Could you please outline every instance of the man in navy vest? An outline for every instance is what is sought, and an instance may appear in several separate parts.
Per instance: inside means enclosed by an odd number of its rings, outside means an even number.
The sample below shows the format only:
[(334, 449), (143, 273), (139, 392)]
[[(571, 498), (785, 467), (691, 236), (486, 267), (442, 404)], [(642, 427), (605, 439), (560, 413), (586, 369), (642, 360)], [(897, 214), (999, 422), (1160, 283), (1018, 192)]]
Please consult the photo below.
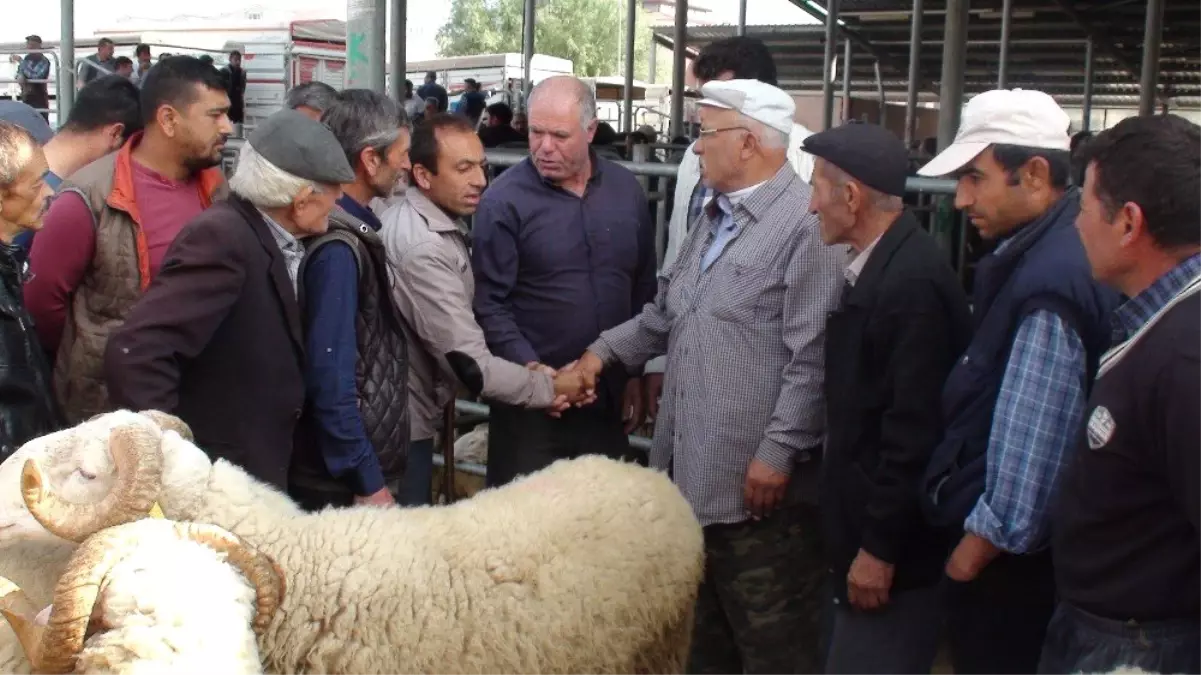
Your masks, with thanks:
[(1079, 190), (1070, 187), (1069, 117), (1049, 96), (1039, 91), (991, 90), (970, 100), (954, 142), (918, 172), (923, 175), (957, 177), (956, 207), (965, 211), (983, 238), (997, 242), (996, 248), (978, 263), (973, 290), (974, 338), (948, 377), (943, 392), (944, 438), (933, 454), (924, 485), (927, 517), (957, 540), (945, 568), (949, 589), (949, 640), (955, 673), (1029, 673), (1035, 671), (1055, 596), (1049, 548), (1049, 506), (1062, 468), (1074, 447), (1096, 363), (1109, 344), (1108, 319), (1118, 297), (1094, 282), (1074, 222), (1079, 211)]
[(1089, 401), (1087, 420), (1077, 437), (1078, 449), (1066, 470), (1054, 514), (1053, 537), (1056, 584), (1060, 602), (1048, 629), (1039, 671), (1050, 673), (1108, 672), (1123, 666), (1161, 673), (1201, 673), (1201, 427), (1197, 419), (1201, 395), (1201, 128), (1176, 114), (1128, 118), (1098, 136), (1084, 148), (1080, 161), (1087, 167), (1077, 225), (1095, 277), (1130, 298), (1113, 315), (1121, 343), (1103, 357)]

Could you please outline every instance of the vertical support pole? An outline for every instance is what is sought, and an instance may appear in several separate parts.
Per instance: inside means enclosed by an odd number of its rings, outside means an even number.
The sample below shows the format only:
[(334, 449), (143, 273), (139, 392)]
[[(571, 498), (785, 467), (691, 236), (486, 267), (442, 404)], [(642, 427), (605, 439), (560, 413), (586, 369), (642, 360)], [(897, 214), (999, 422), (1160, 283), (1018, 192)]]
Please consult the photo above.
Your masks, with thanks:
[(1151, 115), (1155, 113), (1155, 108), (1163, 23), (1163, 0), (1147, 0), (1143, 44), (1143, 56), (1140, 83), (1140, 92), (1139, 115)]
[(873, 64), (879, 107), (879, 115), (878, 124), (883, 127), (887, 127), (887, 99), (881, 73), (879, 60), (877, 59)]
[(1095, 65), (1094, 46), (1094, 41), (1092, 37), (1088, 37), (1086, 45), (1086, 50), (1085, 77), (1082, 104), (1082, 130), (1087, 131), (1091, 130), (1091, 125), (1092, 103), (1094, 87), (1094, 69)]
[(392, 41), (390, 45), (389, 61), (391, 65), (390, 85), (392, 97), (399, 102), (404, 102), (404, 84), (407, 72), (407, 58), (406, 54), (407, 40), (407, 0), (390, 0), (391, 8), (391, 23)]
[(842, 124), (850, 121), (852, 113), (851, 100), (851, 80), (852, 46), (851, 41), (848, 39), (844, 41), (844, 49), (842, 81)]
[(384, 82), (386, 49), (386, 16), (387, 0), (347, 0), (347, 37), (346, 48), (347, 70), (347, 88), (364, 88), (379, 92), (384, 92)]
[(938, 134), (938, 146), (940, 150), (951, 144), (958, 129), (963, 101), (963, 85), (965, 62), (967, 23), (969, 16), (969, 0), (947, 0), (945, 18), (942, 66), (940, 86), (940, 104)]
[(920, 75), (921, 40), (923, 17), (923, 0), (913, 0), (913, 9), (911, 17), (911, 35), (909, 59), (909, 76), (907, 88), (905, 125), (904, 136), (907, 147), (911, 145), (915, 139), (917, 122), (917, 102), (918, 82)]
[(748, 0), (739, 0), (739, 9), (737, 29), (737, 34), (740, 36), (746, 36), (747, 8)]
[(1002, 21), (999, 53), (998, 74), (997, 89), (1006, 89), (1008, 85), (1008, 68), (1012, 13), (1012, 0), (1003, 0), (1002, 10)]
[(670, 133), (673, 138), (684, 134), (684, 96), (686, 59), (687, 51), (687, 18), (688, 0), (676, 0), (673, 33), (673, 49), (672, 100), (670, 115)]
[(635, 46), (636, 18), (638, 9), (637, 0), (627, 0), (627, 6), (625, 52), (625, 79), (623, 108), (624, 126), (624, 131), (628, 133), (634, 130), (633, 116), (634, 56)]
[(657, 55), (659, 50), (659, 46), (656, 42), (653, 33), (650, 37), (650, 44), (648, 52), (648, 81), (653, 84), (657, 83)]
[(56, 118), (56, 126), (61, 127), (65, 122), (74, 104), (75, 95), (75, 66), (74, 15), (75, 5), (74, 0), (61, 0), (59, 70), (55, 84), (57, 113)]
[(833, 66), (835, 58), (835, 39), (839, 9), (839, 0), (827, 0), (827, 9), (825, 31), (824, 60), (822, 81), (823, 103), (823, 129), (830, 129), (833, 125)]
[(532, 87), (532, 59), (534, 55), (535, 43), (535, 0), (524, 0), (523, 11), (523, 25), (522, 42), (523, 64), (524, 70), (523, 93), (521, 109), (528, 112), (528, 100)]

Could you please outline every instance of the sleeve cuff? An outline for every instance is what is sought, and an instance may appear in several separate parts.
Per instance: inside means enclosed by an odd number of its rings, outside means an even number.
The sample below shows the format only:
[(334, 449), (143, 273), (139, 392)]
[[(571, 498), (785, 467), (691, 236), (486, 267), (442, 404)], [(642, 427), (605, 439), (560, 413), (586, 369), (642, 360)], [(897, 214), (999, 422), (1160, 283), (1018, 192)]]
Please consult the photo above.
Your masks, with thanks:
[(659, 356), (647, 362), (644, 368), (644, 372), (647, 374), (661, 374), (665, 372), (666, 356)]
[(351, 488), (357, 496), (368, 496), (377, 492), (385, 487), (385, 480), (377, 457), (373, 451), (367, 454), (363, 460), (348, 476)]
[(1019, 553), (1023, 551), (1015, 551), (1003, 535), (1005, 530), (1003, 523), (988, 505), (982, 496), (965, 521), (964, 526), (965, 531), (976, 535), (988, 541), (1002, 550), (1013, 553)]
[(881, 532), (877, 528), (869, 526), (863, 532), (860, 547), (874, 557), (884, 562), (895, 565), (899, 547), (893, 537), (888, 536)]
[(603, 337), (600, 337), (587, 347), (587, 351), (593, 352), (607, 366), (618, 360), (615, 352), (606, 342)]
[(774, 470), (785, 475), (790, 475), (793, 467), (796, 451), (769, 439), (764, 439), (755, 454), (755, 459), (759, 460)]

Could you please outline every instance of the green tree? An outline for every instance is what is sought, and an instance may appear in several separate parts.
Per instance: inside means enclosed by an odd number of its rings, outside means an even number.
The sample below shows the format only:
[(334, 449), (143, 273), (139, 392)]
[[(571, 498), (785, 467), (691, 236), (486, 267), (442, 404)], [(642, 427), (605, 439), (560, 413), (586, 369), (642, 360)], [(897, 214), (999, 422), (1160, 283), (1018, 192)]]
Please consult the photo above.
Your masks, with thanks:
[[(573, 60), (576, 76), (624, 75), (624, 63), (626, 2), (640, 0), (538, 0), (535, 25), (535, 53)], [(437, 34), (440, 55), (445, 57), (522, 51), (522, 0), (453, 0), (450, 18)], [(635, 47), (635, 78), (646, 80), (651, 34), (646, 14), (640, 7), (637, 11)]]

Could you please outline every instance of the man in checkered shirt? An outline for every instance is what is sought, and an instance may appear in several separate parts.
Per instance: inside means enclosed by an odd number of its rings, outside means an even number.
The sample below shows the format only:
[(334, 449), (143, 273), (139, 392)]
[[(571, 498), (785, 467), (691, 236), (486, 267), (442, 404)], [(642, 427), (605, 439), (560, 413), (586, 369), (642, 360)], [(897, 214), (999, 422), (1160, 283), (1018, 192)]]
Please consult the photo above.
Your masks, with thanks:
[(703, 180), (715, 193), (683, 242), (678, 259), (663, 271), (656, 300), (630, 321), (602, 333), (575, 366), (598, 374), (606, 365), (634, 367), (665, 352), (670, 360), (651, 458), (653, 467), (669, 470), (704, 527), (707, 566), (698, 601), (689, 672), (817, 673), (817, 619), (824, 580), (816, 512), (816, 481), (824, 430), (823, 386), (824, 328), (827, 314), (836, 307), (841, 285), (842, 252), (822, 245), (816, 216), (809, 214), (810, 188), (786, 160), (795, 104), (784, 91), (757, 80), (708, 81), (702, 88), (700, 139), (693, 150), (701, 157)]

